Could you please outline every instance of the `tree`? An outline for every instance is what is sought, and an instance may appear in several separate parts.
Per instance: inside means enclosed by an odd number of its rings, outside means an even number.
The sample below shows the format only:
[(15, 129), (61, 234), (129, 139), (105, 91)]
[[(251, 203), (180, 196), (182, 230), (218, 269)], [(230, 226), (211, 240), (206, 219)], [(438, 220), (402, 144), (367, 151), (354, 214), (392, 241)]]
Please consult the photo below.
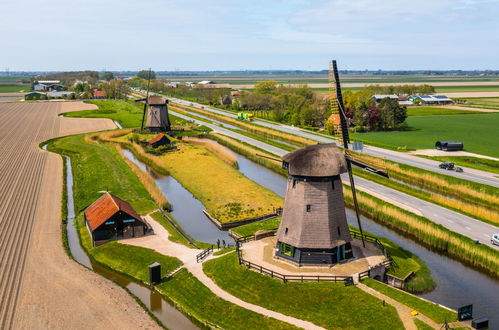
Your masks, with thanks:
[(114, 79), (114, 74), (111, 72), (104, 72), (101, 77), (104, 80), (109, 81), (113, 79)]
[(277, 82), (274, 80), (270, 80), (266, 81), (261, 81), (254, 85), (254, 92), (258, 94), (273, 94), (277, 88)]
[(138, 72), (136, 76), (142, 79), (147, 80), (149, 79), (149, 71), (150, 73), (150, 79), (156, 79), (156, 75), (154, 71), (144, 70), (142, 70)]
[(381, 123), (381, 128), (386, 129), (391, 129), (395, 128), (401, 124), (406, 120), (407, 116), (407, 108), (404, 106), (400, 106), (397, 100), (386, 98), (381, 101), (379, 106), (380, 110), (381, 120), (380, 125)]

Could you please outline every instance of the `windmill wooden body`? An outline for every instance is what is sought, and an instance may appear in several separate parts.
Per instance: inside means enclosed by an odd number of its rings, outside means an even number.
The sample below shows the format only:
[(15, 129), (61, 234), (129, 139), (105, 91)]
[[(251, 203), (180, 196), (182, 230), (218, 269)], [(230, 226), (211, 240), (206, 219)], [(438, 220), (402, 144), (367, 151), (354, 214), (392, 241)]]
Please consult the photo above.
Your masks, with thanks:
[(288, 169), (288, 177), (286, 195), (281, 223), (277, 233), (276, 256), (290, 261), (299, 265), (331, 265), (353, 257), (350, 234), (346, 218), (344, 199), (340, 174), (347, 172), (346, 158), (334, 144), (319, 144), (304, 147), (288, 154), (283, 157), (283, 166)]
[(149, 96), (146, 100), (146, 102), (148, 109), (146, 117), (146, 123), (145, 128), (152, 132), (165, 132), (171, 130), (171, 126), (168, 114), (168, 100), (163, 97), (154, 95), (156, 96)]

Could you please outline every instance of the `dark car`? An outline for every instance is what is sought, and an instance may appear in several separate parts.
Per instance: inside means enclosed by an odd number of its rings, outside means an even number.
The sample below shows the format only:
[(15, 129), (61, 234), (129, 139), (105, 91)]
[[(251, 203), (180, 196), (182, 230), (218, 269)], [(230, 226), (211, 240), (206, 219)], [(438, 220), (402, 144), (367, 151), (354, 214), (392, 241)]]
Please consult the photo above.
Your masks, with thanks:
[(450, 162), (444, 162), (440, 164), (439, 167), (443, 169), (450, 170), (454, 170), (454, 163)]

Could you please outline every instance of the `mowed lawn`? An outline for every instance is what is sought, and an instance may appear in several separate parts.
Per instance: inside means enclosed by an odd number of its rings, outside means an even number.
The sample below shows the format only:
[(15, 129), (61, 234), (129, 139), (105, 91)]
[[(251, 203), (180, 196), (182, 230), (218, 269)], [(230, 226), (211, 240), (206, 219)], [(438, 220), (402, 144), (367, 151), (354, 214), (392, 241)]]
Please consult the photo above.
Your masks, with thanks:
[(0, 93), (9, 93), (22, 92), (22, 91), (26, 92), (30, 90), (30, 84), (11, 84), (13, 85), (7, 84), (0, 84)]
[(97, 105), (100, 108), (96, 110), (90, 110), (70, 112), (65, 114), (66, 117), (91, 118), (108, 118), (118, 121), (123, 128), (131, 128), (140, 127), (142, 118), (143, 111), (131, 101), (128, 102), (120, 100), (95, 100), (86, 102)]
[(442, 140), (459, 141), (464, 143), (465, 151), (481, 154), (494, 157), (499, 157), (499, 143), (497, 143), (499, 136), (499, 113), (486, 113), (477, 115), (470, 114), (464, 115), (420, 116), (408, 117), (407, 124), (415, 130), (409, 131), (357, 133), (352, 134), (353, 139), (380, 146), (391, 148), (426, 149), (433, 149), (436, 141)]

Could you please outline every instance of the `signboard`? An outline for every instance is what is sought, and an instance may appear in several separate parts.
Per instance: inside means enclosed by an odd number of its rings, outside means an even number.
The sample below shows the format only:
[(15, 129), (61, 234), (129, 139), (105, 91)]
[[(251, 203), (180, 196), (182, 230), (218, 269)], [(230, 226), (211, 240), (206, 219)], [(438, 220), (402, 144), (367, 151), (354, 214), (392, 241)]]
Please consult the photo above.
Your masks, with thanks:
[(473, 309), (473, 305), (471, 304), (469, 305), (463, 306), (459, 308), (458, 309), (458, 321), (462, 321), (472, 319)]

